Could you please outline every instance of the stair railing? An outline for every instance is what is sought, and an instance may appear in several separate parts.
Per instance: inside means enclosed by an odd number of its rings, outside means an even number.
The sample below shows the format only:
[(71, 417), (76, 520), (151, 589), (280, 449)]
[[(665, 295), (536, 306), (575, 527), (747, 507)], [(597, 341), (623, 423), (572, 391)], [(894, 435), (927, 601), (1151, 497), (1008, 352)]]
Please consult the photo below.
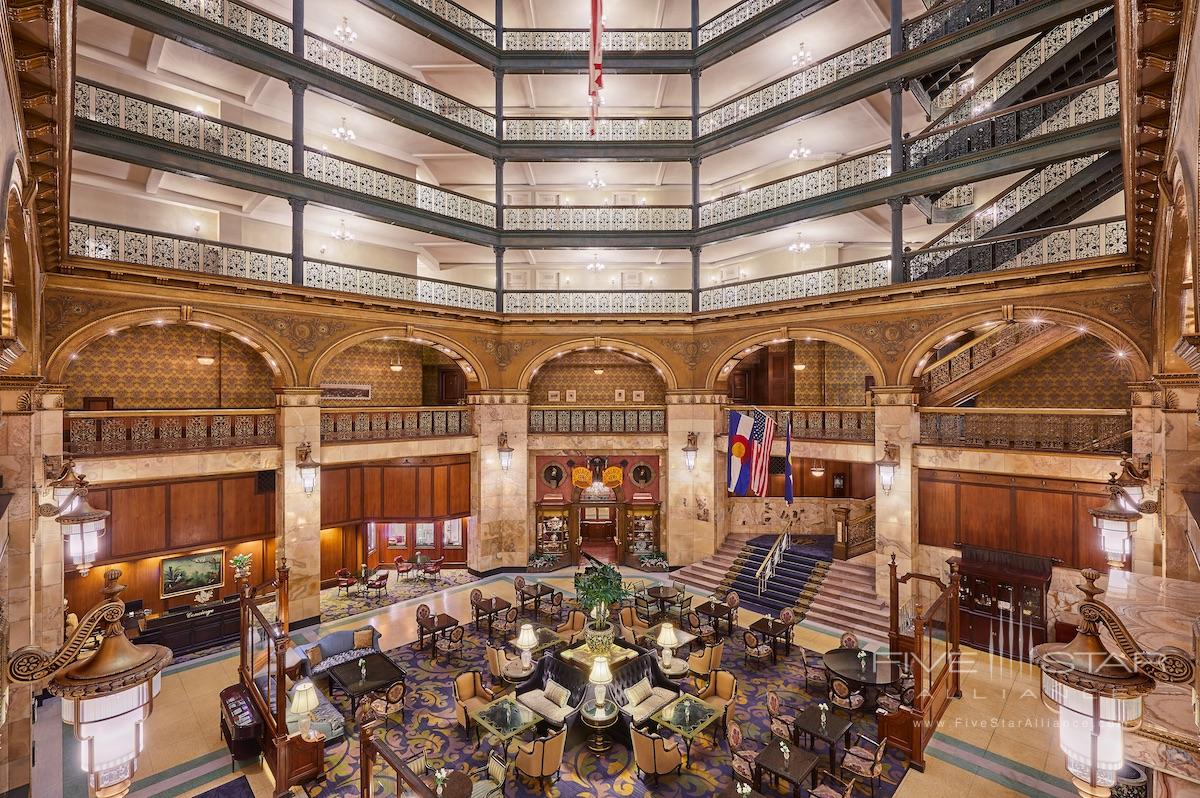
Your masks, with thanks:
[(875, 515), (874, 496), (862, 505), (864, 512), (854, 519), (850, 518), (851, 507), (837, 507), (833, 509), (835, 528), (833, 556), (837, 560), (846, 560), (875, 549)]
[(787, 543), (790, 539), (790, 533), (786, 531), (780, 534), (766, 556), (756, 573), (759, 596), (764, 593), (767, 582), (775, 573), (776, 568), (782, 559), (787, 547)]

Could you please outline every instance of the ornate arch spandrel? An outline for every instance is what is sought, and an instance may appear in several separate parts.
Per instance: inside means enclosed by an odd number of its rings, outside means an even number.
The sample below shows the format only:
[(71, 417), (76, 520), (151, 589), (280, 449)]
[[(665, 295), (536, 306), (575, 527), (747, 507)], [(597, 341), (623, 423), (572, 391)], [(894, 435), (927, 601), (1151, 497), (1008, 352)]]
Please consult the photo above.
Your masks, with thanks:
[(307, 373), (308, 385), (318, 386), (330, 364), (338, 355), (359, 344), (384, 338), (412, 342), (420, 341), (443, 346), (449, 349), (470, 366), (471, 371), (463, 370), (468, 380), (468, 387), (473, 390), (489, 390), (494, 380), (489, 376), (484, 363), (468, 344), (445, 334), (409, 325), (401, 326), (378, 326), (341, 337), (325, 346), (316, 356)]

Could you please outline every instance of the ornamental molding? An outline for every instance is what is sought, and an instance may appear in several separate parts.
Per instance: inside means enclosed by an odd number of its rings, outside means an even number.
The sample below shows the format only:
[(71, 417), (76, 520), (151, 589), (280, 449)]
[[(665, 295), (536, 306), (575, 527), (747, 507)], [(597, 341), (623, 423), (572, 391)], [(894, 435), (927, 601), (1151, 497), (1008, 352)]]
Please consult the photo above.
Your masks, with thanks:
[(481, 336), (474, 336), (472, 339), (486, 354), (490, 355), (495, 364), (502, 370), (507, 368), (520, 353), (533, 344), (532, 339), (521, 339), (498, 341), (492, 338)]
[(324, 349), (332, 338), (339, 337), (349, 329), (349, 325), (341, 321), (322, 319), (297, 318), (297, 316), (262, 313), (249, 313), (249, 317), (287, 342), (295, 353), (302, 355), (309, 355), (319, 349)]

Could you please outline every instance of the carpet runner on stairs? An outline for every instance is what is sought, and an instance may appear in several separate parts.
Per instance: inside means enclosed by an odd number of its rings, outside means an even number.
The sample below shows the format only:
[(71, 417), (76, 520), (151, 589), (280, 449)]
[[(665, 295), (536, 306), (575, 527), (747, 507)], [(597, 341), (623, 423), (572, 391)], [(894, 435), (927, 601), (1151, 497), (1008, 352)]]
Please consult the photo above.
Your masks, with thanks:
[(757, 573), (777, 540), (776, 536), (766, 535), (747, 541), (739, 557), (722, 583), (722, 589), (737, 591), (744, 606), (758, 613), (777, 615), (783, 608), (795, 609), (798, 620), (803, 620), (832, 560), (832, 538), (828, 536), (808, 536), (795, 538), (794, 543), (786, 549), (772, 576), (766, 582), (763, 592), (760, 595)]

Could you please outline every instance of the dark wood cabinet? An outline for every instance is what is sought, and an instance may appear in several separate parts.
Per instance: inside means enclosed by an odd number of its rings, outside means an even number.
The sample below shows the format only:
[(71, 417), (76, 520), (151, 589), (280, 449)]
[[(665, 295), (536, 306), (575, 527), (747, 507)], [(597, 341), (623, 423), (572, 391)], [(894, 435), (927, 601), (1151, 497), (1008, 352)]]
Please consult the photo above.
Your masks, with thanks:
[(965, 546), (961, 557), (954, 558), (960, 569), (959, 608), (960, 639), (963, 644), (1006, 657), (1028, 661), (1031, 647), (1047, 641), (1047, 622), (1046, 607), (1053, 560), (1046, 557), (972, 546)]
[(189, 607), (183, 607), (148, 619), (137, 640), (138, 643), (154, 643), (168, 647), (177, 655), (215, 646), (237, 642), (240, 626), (239, 603), (237, 597), (233, 596), (223, 601)]

